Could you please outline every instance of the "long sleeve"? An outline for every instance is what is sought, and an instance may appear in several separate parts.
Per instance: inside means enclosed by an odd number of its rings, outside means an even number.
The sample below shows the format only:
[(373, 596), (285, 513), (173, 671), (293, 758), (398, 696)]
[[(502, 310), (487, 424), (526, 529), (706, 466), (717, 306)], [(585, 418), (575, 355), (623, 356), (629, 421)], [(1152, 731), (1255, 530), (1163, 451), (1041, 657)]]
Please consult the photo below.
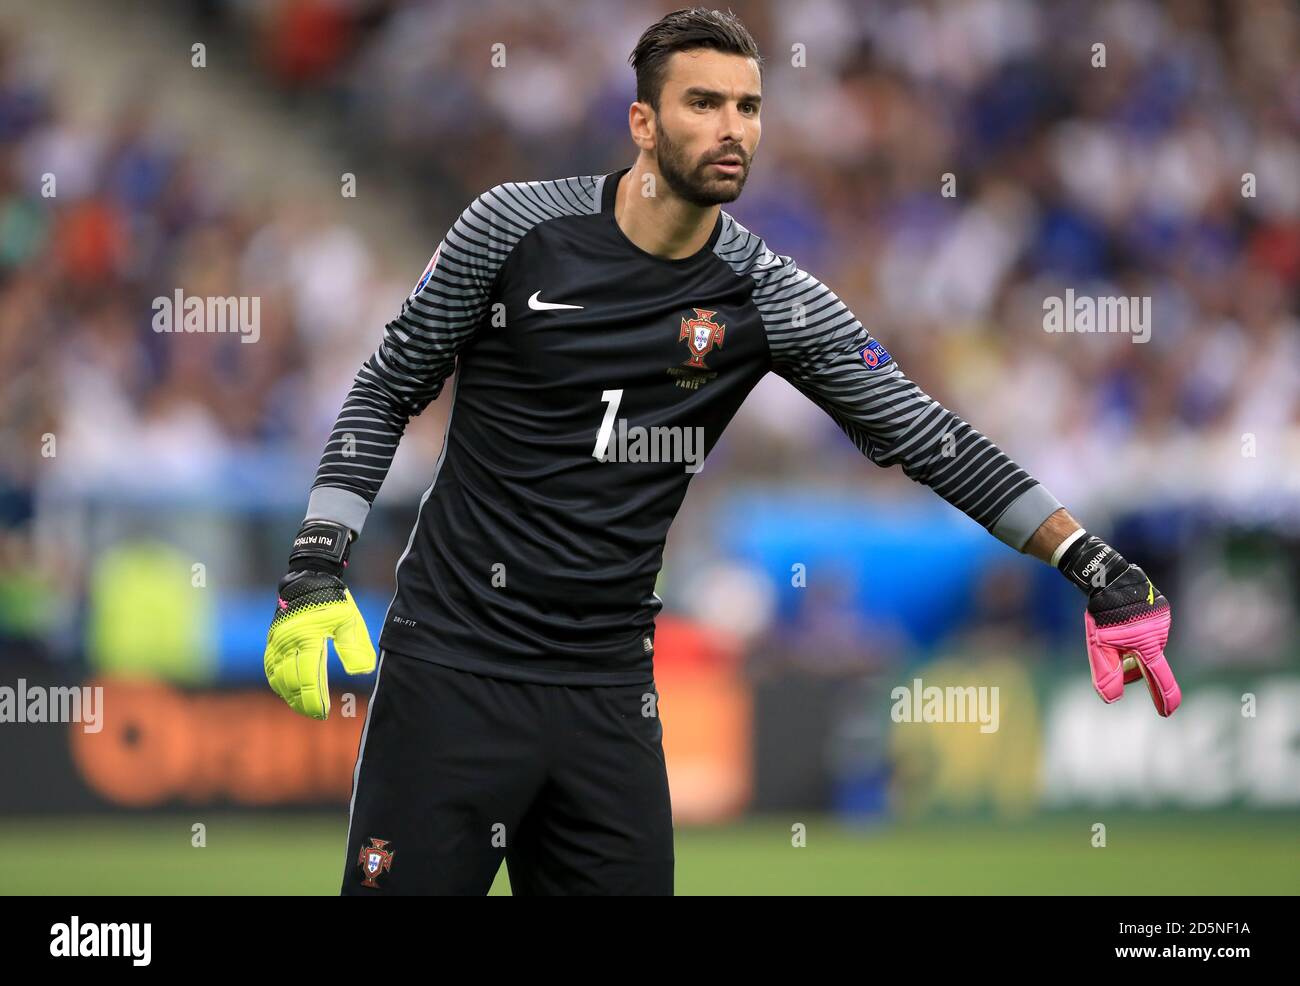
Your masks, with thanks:
[(438, 247), (420, 279), (394, 319), (386, 325), (378, 350), (361, 365), (325, 446), (310, 495), (306, 519), (338, 521), (359, 533), (389, 468), (408, 421), (438, 396), (455, 365), (456, 356), (487, 317), (493, 282), (509, 251), (511, 222), (499, 186), (483, 194), (461, 213)]
[(755, 299), (766, 325), (775, 370), (819, 406), (823, 408), (864, 454), (880, 466), (900, 465), (909, 478), (928, 487), (1019, 552), (1044, 520), (1062, 506), (1057, 499), (983, 434), (918, 388), (831, 289), (790, 261), (767, 252), (770, 261), (756, 288)]

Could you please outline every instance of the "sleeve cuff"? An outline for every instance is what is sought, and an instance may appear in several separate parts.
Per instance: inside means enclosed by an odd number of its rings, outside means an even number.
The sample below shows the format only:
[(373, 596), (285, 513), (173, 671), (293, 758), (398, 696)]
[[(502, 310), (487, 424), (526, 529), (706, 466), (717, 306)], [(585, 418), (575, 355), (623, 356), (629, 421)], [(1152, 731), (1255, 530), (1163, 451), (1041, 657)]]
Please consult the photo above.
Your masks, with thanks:
[(356, 536), (360, 534), (371, 506), (363, 497), (351, 491), (333, 487), (318, 487), (311, 490), (307, 511), (304, 521), (329, 521), (341, 524), (351, 529)]
[(1044, 521), (1063, 506), (1042, 484), (1036, 484), (1011, 503), (990, 529), (994, 536), (1019, 552), (1023, 552), (1026, 544)]

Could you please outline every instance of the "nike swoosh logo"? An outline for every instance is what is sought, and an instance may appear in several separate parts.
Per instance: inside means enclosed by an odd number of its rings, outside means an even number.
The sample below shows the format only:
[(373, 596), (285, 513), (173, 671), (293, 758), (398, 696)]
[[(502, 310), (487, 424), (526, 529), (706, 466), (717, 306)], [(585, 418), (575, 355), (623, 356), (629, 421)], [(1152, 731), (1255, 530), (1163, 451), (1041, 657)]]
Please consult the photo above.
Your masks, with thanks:
[(539, 300), (540, 291), (536, 291), (528, 300), (528, 304), (530, 309), (538, 311), (567, 309), (578, 310), (582, 309), (584, 306), (545, 302)]

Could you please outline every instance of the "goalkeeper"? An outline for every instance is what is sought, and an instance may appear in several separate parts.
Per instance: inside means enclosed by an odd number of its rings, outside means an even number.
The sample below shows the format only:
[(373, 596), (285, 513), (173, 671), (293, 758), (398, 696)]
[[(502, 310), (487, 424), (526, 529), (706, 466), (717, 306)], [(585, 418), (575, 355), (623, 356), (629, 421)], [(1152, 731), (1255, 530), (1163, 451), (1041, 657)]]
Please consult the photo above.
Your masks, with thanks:
[(774, 371), (826, 412), (872, 463), (901, 469), (1012, 548), (1053, 563), (1086, 594), (1086, 644), (1094, 685), (1107, 703), (1141, 677), (1162, 717), (1176, 710), (1180, 694), (1163, 656), (1170, 606), (1140, 568), (1079, 526), (1050, 493), (987, 437), (922, 391), (830, 288), (720, 209), (741, 195), (760, 139), (761, 62), (752, 36), (734, 15), (698, 9), (671, 12), (645, 32), (632, 55), (638, 94), (627, 115), (636, 161), (613, 173), (497, 185), (476, 198), (453, 222), (373, 355), (361, 367), (327, 442), (280, 592), (265, 654), (267, 679), (295, 711), (321, 719), (329, 713), (325, 642), (332, 637), (347, 672), (368, 671), (377, 657), (346, 584), (346, 565), (409, 419), (454, 381), (449, 423), (438, 463), (397, 568), (397, 589), (382, 626), (377, 674), (354, 774), (342, 889), (345, 894), (483, 894), (504, 860), (515, 894), (672, 894), (673, 828), (654, 675), (656, 584), (668, 530), (699, 467), (695, 458), (624, 456), (617, 444), (635, 430), (701, 438), (707, 454), (759, 379)]

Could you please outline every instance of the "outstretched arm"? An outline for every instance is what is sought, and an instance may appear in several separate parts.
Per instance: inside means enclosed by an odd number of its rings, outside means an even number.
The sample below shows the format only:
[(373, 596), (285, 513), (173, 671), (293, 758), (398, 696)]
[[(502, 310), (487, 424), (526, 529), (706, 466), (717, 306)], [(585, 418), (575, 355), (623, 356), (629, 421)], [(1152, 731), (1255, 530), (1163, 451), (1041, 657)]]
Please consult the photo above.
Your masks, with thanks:
[(863, 453), (881, 466), (898, 464), (911, 479), (924, 484), (1015, 549), (1053, 564), (1088, 596), (1085, 627), (1094, 686), (1107, 703), (1119, 699), (1125, 683), (1145, 678), (1159, 715), (1169, 716), (1182, 698), (1163, 653), (1170, 626), (1170, 607), (1142, 570), (1079, 525), (1057, 499), (991, 441), (908, 379), (881, 343), (872, 337), (834, 292), (785, 257), (773, 257), (753, 297), (763, 316), (775, 369), (831, 416)]
[(909, 478), (926, 486), (1017, 551), (1025, 551), (1032, 538), (1063, 506), (1052, 494), (989, 439), (956, 414), (938, 403), (907, 377), (882, 344), (871, 336), (833, 291), (785, 257), (773, 257), (753, 296), (764, 322), (775, 371), (825, 411), (867, 457), (880, 466), (899, 465)]

